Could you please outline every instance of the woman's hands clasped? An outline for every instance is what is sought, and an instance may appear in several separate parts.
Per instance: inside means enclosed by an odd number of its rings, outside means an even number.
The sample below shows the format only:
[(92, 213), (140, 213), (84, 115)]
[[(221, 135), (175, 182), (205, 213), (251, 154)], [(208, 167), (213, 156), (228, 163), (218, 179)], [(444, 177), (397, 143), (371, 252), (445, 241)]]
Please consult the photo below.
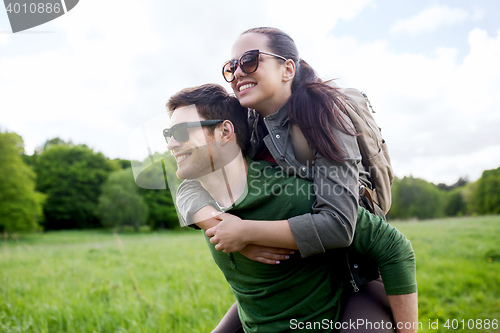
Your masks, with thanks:
[(215, 249), (226, 253), (239, 252), (243, 255), (252, 260), (268, 264), (279, 264), (281, 260), (289, 259), (290, 254), (294, 254), (293, 250), (262, 246), (249, 243), (251, 228), (248, 227), (250, 223), (245, 223), (238, 217), (228, 213), (222, 213), (218, 214), (214, 214), (214, 218), (221, 221), (215, 226), (205, 231), (208, 238), (210, 236), (210, 243), (215, 245)]

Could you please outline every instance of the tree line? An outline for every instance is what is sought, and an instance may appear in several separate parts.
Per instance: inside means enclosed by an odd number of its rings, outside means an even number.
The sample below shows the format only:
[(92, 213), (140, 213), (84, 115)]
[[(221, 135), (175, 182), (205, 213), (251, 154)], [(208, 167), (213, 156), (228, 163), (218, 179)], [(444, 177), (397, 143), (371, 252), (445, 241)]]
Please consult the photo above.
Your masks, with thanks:
[(390, 219), (426, 219), (470, 215), (500, 214), (500, 168), (484, 171), (480, 179), (475, 182), (469, 182), (467, 179), (461, 178), (454, 184), (450, 186), (443, 184), (435, 185), (422, 179), (410, 177), (405, 177), (402, 179), (395, 178), (392, 188), (392, 205), (387, 217)]
[[(42, 230), (103, 228), (122, 228), (127, 225), (136, 230), (143, 225), (148, 225), (153, 231), (161, 228), (174, 229), (180, 226), (173, 200), (166, 181), (159, 187), (153, 184), (154, 179), (164, 179), (165, 169), (174, 174), (175, 164), (164, 163), (145, 169), (139, 176), (146, 189), (136, 185), (130, 161), (122, 159), (111, 159), (83, 144), (75, 144), (56, 138), (47, 141), (31, 155), (25, 154), (23, 138), (15, 133), (6, 131), (0, 133), (0, 233), (4, 234)], [(422, 179), (410, 177), (396, 178), (392, 188), (393, 203), (387, 219), (425, 219), (453, 216), (500, 213), (500, 168), (485, 171), (479, 180), (472, 183), (463, 178), (451, 186), (443, 184), (434, 185)], [(156, 156), (155, 160), (161, 160), (161, 156)]]
[(153, 231), (161, 228), (172, 229), (180, 226), (169, 189), (155, 190), (140, 188), (135, 184), (130, 161), (121, 159), (112, 160), (83, 144), (75, 144), (56, 138), (46, 141), (44, 145), (36, 149), (33, 155), (25, 155), (23, 138), (14, 132), (0, 132), (0, 233), (6, 234), (44, 230), (105, 228), (121, 228), (129, 226), (136, 230), (143, 225), (148, 225)]

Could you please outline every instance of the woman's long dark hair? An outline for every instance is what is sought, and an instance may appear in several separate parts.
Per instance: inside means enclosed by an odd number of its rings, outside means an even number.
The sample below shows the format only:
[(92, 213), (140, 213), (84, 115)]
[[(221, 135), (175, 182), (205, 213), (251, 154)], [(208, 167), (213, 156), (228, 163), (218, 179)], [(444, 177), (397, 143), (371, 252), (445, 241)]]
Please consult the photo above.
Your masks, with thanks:
[(292, 38), (279, 29), (267, 27), (251, 28), (241, 34), (258, 33), (265, 35), (268, 39), (269, 51), (294, 61), (296, 66), (296, 73), (292, 83), (292, 94), (288, 102), (289, 117), (291, 122), (301, 129), (310, 146), (327, 159), (338, 161), (343, 161), (345, 153), (338, 141), (335, 131), (339, 131), (351, 135), (355, 135), (353, 129), (346, 120), (342, 113), (346, 113), (345, 106), (345, 99), (338, 89), (331, 86), (322, 81), (310, 65), (299, 57), (297, 48)]

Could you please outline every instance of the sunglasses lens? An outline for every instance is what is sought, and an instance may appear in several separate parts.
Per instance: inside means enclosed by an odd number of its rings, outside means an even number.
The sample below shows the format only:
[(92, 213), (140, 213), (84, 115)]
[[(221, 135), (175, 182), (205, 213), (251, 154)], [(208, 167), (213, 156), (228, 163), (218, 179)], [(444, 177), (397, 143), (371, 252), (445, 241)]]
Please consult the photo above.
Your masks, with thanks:
[(184, 142), (188, 141), (189, 137), (189, 133), (187, 128), (183, 127), (178, 128), (174, 129), (173, 135), (178, 142)]
[(246, 74), (250, 74), (257, 70), (258, 64), (259, 54), (257, 53), (249, 53), (244, 55), (243, 55), (240, 60), (241, 67), (242, 71), (246, 73)]
[(235, 61), (231, 61), (231, 62), (226, 63), (223, 68), (223, 75), (224, 79), (228, 82), (230, 82), (234, 80), (234, 73), (236, 70), (236, 65)]

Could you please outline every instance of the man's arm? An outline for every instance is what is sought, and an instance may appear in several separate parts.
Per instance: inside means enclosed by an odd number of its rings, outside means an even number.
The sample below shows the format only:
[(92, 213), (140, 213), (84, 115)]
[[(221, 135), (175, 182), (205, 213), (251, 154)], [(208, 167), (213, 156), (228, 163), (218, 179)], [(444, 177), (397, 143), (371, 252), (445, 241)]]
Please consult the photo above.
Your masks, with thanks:
[(199, 221), (194, 224), (205, 231), (208, 229), (213, 227), (217, 225), (220, 221), (218, 220), (213, 217), (213, 213), (218, 213), (218, 211), (213, 207), (209, 205), (205, 206), (192, 215), (192, 220), (195, 221)]

